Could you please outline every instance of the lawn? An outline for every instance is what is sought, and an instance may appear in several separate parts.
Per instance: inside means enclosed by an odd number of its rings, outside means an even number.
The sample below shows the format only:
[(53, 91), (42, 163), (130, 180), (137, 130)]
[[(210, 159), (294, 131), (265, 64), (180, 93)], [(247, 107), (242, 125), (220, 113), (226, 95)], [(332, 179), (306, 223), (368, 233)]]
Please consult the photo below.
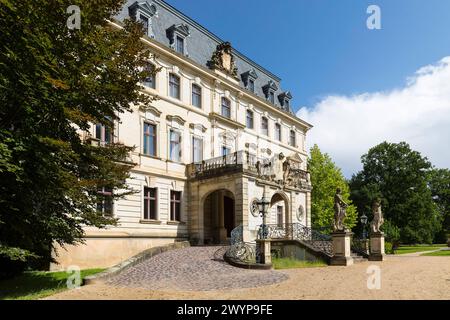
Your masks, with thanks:
[(320, 267), (327, 266), (326, 262), (318, 261), (317, 262), (307, 261), (298, 260), (291, 258), (274, 258), (273, 257), (272, 262), (274, 269), (284, 269), (297, 268), (301, 268)]
[(423, 252), (435, 250), (446, 247), (446, 245), (444, 244), (434, 244), (432, 245), (418, 245), (404, 246), (400, 246), (395, 252), (395, 254), (406, 254), (410, 253)]
[(432, 252), (430, 252), (422, 254), (422, 256), (449, 256), (450, 258), (450, 249), (446, 249), (448, 250), (443, 250)]
[[(63, 272), (51, 272), (33, 271), (31, 272), (26, 272), (14, 278), (0, 281), (0, 300), (33, 300), (38, 299), (55, 294), (62, 291), (67, 290), (67, 286), (66, 282), (71, 273)], [(85, 270), (81, 270), (81, 278), (83, 279), (88, 276), (101, 272), (106, 269), (87, 269)]]

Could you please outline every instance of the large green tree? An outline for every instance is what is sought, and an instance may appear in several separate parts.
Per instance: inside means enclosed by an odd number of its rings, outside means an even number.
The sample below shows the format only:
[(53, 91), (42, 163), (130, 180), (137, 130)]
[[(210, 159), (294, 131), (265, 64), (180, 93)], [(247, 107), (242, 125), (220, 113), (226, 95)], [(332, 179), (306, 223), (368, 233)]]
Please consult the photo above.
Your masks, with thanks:
[(313, 187), (311, 197), (311, 216), (313, 228), (324, 228), (324, 231), (331, 232), (334, 219), (334, 198), (337, 188), (342, 189), (342, 196), (345, 202), (349, 205), (346, 211), (347, 215), (344, 224), (351, 229), (356, 225), (357, 212), (355, 207), (349, 198), (350, 192), (349, 187), (339, 167), (337, 167), (328, 154), (322, 153), (316, 144), (310, 150), (310, 157), (308, 160), (308, 167), (311, 177), (311, 182)]
[(434, 169), (431, 171), (429, 183), (433, 199), (437, 205), (442, 218), (442, 232), (437, 235), (435, 241), (440, 242), (445, 242), (447, 239), (447, 234), (450, 238), (450, 169)]
[[(118, 120), (121, 113), (130, 111), (130, 102), (144, 105), (151, 102), (151, 98), (141, 93), (138, 81), (150, 74), (144, 67), (149, 55), (140, 39), (143, 33), (142, 25), (126, 20), (122, 29), (114, 28), (108, 23), (123, 5), (123, 0), (78, 0), (74, 1), (56, 0), (0, 0), (0, 238), (0, 269), (12, 260), (26, 261), (39, 256), (48, 259), (53, 243), (72, 244), (82, 240), (83, 232), (82, 225), (101, 227), (117, 223), (114, 218), (102, 215), (96, 208), (97, 203), (104, 200), (104, 196), (98, 193), (98, 188), (104, 187), (123, 191), (114, 193), (113, 198), (122, 196), (128, 192), (125, 182), (129, 175), (130, 164), (126, 159), (131, 148), (118, 143), (102, 147), (91, 146), (80, 139), (79, 131), (88, 129), (91, 123), (101, 123), (112, 128)], [(75, 3), (81, 10), (81, 29), (68, 29), (67, 20), (73, 12), (67, 13), (67, 8)]]
[(366, 213), (372, 220), (371, 207), (372, 201), (378, 197), (382, 198), (382, 208), (385, 220), (389, 226), (398, 228), (400, 232), (400, 240), (405, 243), (431, 243), (435, 235), (440, 230), (440, 218), (436, 205), (433, 201), (431, 191), (428, 185), (428, 181), (432, 166), (430, 162), (418, 152), (411, 149), (407, 142), (393, 143), (383, 142), (369, 150), (362, 158), (363, 169), (352, 177), (350, 185), (352, 192), (351, 197), (361, 214)]

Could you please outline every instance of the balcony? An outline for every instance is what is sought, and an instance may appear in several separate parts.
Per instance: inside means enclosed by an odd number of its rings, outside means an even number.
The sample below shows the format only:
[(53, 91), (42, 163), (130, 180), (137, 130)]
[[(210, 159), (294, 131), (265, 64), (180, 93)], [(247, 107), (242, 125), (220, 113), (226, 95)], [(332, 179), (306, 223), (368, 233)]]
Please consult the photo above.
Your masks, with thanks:
[(192, 163), (187, 166), (187, 171), (189, 179), (204, 179), (223, 176), (227, 174), (244, 173), (269, 183), (300, 189), (306, 187), (310, 187), (310, 177), (309, 172), (300, 169), (301, 161), (294, 157), (290, 157), (279, 159), (276, 157), (270, 158), (260, 158), (246, 151), (239, 151), (223, 156), (205, 160), (200, 163)]

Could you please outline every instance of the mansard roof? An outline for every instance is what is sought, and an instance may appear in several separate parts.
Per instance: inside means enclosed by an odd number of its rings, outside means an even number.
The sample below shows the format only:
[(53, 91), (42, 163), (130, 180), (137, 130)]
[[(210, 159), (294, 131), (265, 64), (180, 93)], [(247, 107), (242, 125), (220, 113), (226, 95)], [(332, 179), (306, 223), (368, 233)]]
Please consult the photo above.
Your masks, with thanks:
[[(120, 21), (130, 17), (130, 6), (134, 9), (138, 6), (150, 11), (154, 14), (151, 19), (152, 37), (158, 42), (170, 48), (170, 38), (167, 31), (176, 29), (178, 32), (186, 34), (187, 38), (186, 44), (189, 51), (188, 58), (201, 65), (207, 67), (214, 53), (217, 49), (217, 46), (225, 42), (214, 34), (164, 1), (162, 0), (128, 0), (121, 11), (116, 17)], [(254, 94), (265, 100), (265, 95), (263, 87), (270, 83), (271, 88), (276, 88), (273, 93), (277, 96), (284, 92), (281, 88), (280, 83), (281, 79), (263, 67), (241, 53), (232, 47), (232, 54), (234, 57), (234, 64), (237, 72), (240, 76), (235, 78), (240, 81), (240, 86), (244, 88), (247, 86), (245, 82), (250, 76), (254, 81)], [(278, 108), (282, 109), (279, 101), (276, 99), (275, 104)]]

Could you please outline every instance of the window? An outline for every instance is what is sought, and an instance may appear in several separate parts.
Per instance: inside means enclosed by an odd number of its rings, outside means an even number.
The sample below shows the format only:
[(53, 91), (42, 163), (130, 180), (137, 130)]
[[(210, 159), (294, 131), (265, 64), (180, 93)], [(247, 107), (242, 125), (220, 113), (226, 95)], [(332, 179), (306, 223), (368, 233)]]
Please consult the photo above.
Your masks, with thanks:
[(181, 136), (179, 132), (174, 130), (170, 130), (170, 160), (180, 162), (181, 158)]
[(296, 134), (294, 130), (290, 130), (290, 137), (289, 144), (294, 147), (296, 146)]
[(201, 108), (201, 87), (195, 84), (193, 84), (192, 87), (192, 105), (197, 107), (200, 108)]
[(139, 20), (140, 22), (143, 26), (144, 34), (147, 35), (148, 35), (149, 23), (149, 19), (141, 14), (139, 16)]
[(178, 36), (176, 36), (176, 51), (181, 54), (184, 54), (184, 39), (182, 37)]
[(157, 220), (157, 190), (156, 188), (152, 188), (144, 187), (144, 214), (143, 218), (146, 220)]
[(279, 228), (283, 227), (283, 206), (277, 206), (277, 224)]
[(270, 91), (272, 92), (269, 92), (269, 100), (273, 105), (275, 100), (274, 98), (275, 96), (274, 97), (274, 92)]
[(180, 221), (181, 219), (181, 192), (179, 191), (175, 191), (171, 190), (170, 195), (170, 219), (173, 221)]
[(231, 101), (226, 98), (222, 98), (222, 105), (221, 112), (222, 116), (229, 118), (231, 117), (231, 113), (230, 102)]
[(289, 100), (285, 100), (284, 105), (285, 110), (288, 111), (289, 111), (290, 107), (290, 103)]
[(174, 74), (171, 73), (169, 76), (169, 95), (174, 98), (179, 99), (180, 99), (180, 78)]
[(98, 123), (97, 125), (96, 123), (95, 134), (95, 138), (99, 140), (102, 144), (109, 144), (113, 142), (113, 130), (108, 126)]
[(230, 154), (231, 151), (230, 148), (226, 147), (227, 146), (222, 146), (222, 156), (226, 156)]
[(143, 146), (143, 152), (145, 155), (156, 156), (156, 146), (157, 140), (156, 129), (156, 125), (148, 123), (144, 123), (144, 127)]
[(246, 127), (250, 129), (253, 129), (254, 127), (254, 115), (252, 111), (251, 110), (247, 110), (246, 115)]
[(261, 133), (265, 135), (268, 135), (268, 119), (266, 117), (262, 117), (261, 120)]
[(255, 87), (254, 80), (250, 79), (248, 81), (248, 89), (249, 91), (254, 92)]
[(276, 123), (275, 126), (275, 136), (276, 140), (281, 141), (281, 125), (278, 123)]
[(97, 211), (102, 213), (103, 215), (108, 216), (112, 216), (113, 214), (113, 193), (111, 188), (107, 187), (101, 187), (103, 188), (99, 188), (97, 192), (98, 196), (97, 207)]
[(193, 137), (192, 142), (193, 158), (193, 162), (196, 163), (201, 162), (203, 159), (203, 139), (198, 137)]
[(155, 89), (155, 76), (154, 72), (155, 68), (153, 64), (149, 63), (148, 63), (145, 68), (145, 71), (147, 71), (151, 73), (150, 75), (143, 79), (143, 85), (147, 87)]

